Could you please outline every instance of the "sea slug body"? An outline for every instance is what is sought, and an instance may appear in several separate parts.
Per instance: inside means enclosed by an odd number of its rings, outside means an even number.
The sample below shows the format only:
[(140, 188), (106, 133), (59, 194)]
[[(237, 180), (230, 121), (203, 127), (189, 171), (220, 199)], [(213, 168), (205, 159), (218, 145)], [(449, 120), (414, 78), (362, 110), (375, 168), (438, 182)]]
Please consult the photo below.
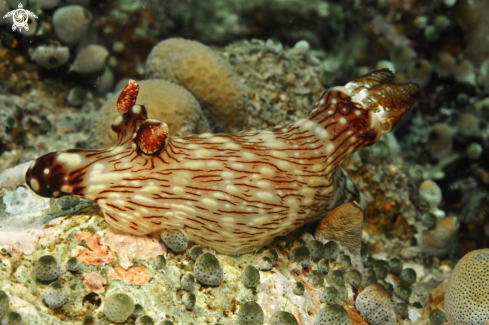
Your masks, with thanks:
[(373, 143), (392, 128), (413, 104), (412, 95), (419, 89), (415, 83), (391, 84), (394, 76), (388, 69), (382, 69), (356, 79), (341, 87), (335, 87), (326, 91), (313, 107), (308, 116), (291, 124), (261, 131), (246, 131), (235, 134), (213, 134), (207, 133), (179, 138), (169, 135), (167, 125), (159, 120), (148, 118), (145, 105), (135, 105), (139, 89), (137, 82), (131, 80), (120, 94), (117, 107), (120, 114), (113, 122), (112, 129), (117, 135), (117, 142), (113, 147), (103, 150), (73, 149), (50, 153), (35, 160), (26, 173), (26, 184), (40, 196), (49, 197), (72, 195), (96, 201), (104, 213), (106, 221), (115, 228), (138, 235), (173, 229), (181, 231), (189, 240), (227, 254), (235, 254), (254, 251), (271, 242), (274, 237), (286, 234), (315, 218), (324, 215), (324, 211), (346, 202), (352, 195), (340, 166), (341, 162), (352, 153)]

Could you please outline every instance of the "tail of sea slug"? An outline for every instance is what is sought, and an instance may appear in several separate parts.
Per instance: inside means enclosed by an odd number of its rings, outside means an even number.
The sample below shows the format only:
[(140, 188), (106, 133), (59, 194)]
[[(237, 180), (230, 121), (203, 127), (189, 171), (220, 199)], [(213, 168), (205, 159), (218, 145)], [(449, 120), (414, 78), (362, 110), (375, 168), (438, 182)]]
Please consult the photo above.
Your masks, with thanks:
[(391, 131), (394, 125), (399, 122), (402, 115), (413, 105), (414, 101), (411, 96), (417, 92), (419, 87), (416, 83), (393, 84), (394, 75), (389, 69), (382, 69), (367, 74), (351, 81), (343, 87), (334, 87), (326, 91), (314, 107), (308, 118), (312, 121), (317, 123), (327, 130), (334, 128), (333, 134), (338, 134), (344, 131), (352, 133), (357, 129), (359, 134), (366, 142), (363, 146), (374, 143), (377, 139)]

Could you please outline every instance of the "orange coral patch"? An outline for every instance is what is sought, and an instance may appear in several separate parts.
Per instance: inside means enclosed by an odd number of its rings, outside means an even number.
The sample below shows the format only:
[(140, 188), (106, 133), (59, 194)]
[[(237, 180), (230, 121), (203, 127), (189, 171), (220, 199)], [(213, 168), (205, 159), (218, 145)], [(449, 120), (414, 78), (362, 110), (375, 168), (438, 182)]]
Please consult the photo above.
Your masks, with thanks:
[(113, 265), (115, 264), (115, 259), (111, 251), (109, 251), (107, 246), (100, 244), (101, 236), (99, 233), (93, 235), (88, 232), (81, 232), (77, 233), (74, 233), (74, 237), (79, 241), (84, 241), (89, 248), (78, 246), (72, 250), (72, 255), (76, 257), (85, 264), (100, 265), (108, 264)]
[(150, 274), (143, 266), (139, 266), (137, 267), (131, 267), (127, 269), (127, 270), (121, 267), (116, 267), (108, 273), (108, 277), (112, 280), (121, 280), (125, 284), (142, 285), (148, 282)]

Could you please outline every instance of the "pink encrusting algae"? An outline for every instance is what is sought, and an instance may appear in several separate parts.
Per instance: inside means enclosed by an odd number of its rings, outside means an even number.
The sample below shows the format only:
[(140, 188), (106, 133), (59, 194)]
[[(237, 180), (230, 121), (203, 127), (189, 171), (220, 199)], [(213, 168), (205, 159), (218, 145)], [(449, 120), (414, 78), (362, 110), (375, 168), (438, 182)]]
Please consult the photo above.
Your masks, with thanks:
[(112, 129), (117, 135), (117, 142), (113, 147), (103, 150), (72, 149), (47, 154), (34, 161), (26, 174), (26, 184), (40, 196), (51, 197), (73, 195), (93, 200), (99, 204), (108, 223), (113, 227), (135, 235), (141, 235), (170, 229), (181, 231), (189, 240), (227, 254), (235, 254), (254, 251), (271, 242), (274, 237), (287, 234), (338, 205), (352, 200), (358, 193), (350, 182), (345, 182), (346, 175), (339, 168), (342, 161), (352, 153), (375, 142), (383, 135), (387, 134), (413, 104), (412, 96), (418, 89), (417, 84), (409, 83), (396, 85), (392, 83), (394, 75), (384, 68), (353, 80), (342, 87), (334, 87), (326, 91), (313, 107), (308, 116), (291, 124), (261, 131), (246, 131), (235, 134), (213, 134), (207, 133), (180, 138), (169, 135), (167, 125), (161, 121), (148, 118), (144, 105), (135, 105), (139, 87), (136, 81), (130, 81), (120, 95), (116, 109), (121, 113), (112, 124)]

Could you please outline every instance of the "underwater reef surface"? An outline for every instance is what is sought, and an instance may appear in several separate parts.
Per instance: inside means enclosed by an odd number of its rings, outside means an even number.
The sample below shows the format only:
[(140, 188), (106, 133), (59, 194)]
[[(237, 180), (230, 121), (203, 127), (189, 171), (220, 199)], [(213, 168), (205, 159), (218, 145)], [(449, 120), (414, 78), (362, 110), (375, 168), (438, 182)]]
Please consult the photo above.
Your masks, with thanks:
[[(37, 15), (28, 19), (28, 28), (12, 30), (13, 18), (1, 19), (0, 32), (0, 273), (0, 320), (7, 324), (170, 324), (329, 324), (334, 316), (343, 324), (488, 324), (487, 300), (488, 274), (489, 219), (486, 214), (489, 190), (489, 98), (489, 52), (484, 32), (489, 24), (486, 1), (446, 0), (428, 3), (421, 1), (342, 1), (306, 1), (299, 6), (295, 1), (145, 1), (49, 1), (23, 3), (25, 9)], [(340, 166), (359, 188), (358, 204), (339, 205), (324, 218), (277, 239), (255, 252), (232, 256), (187, 241), (179, 233), (132, 235), (110, 227), (96, 203), (75, 197), (43, 198), (36, 195), (25, 184), (24, 175), (32, 160), (52, 151), (110, 146), (111, 127), (118, 97), (130, 78), (139, 82), (141, 90), (136, 104), (146, 105), (150, 119), (156, 116), (168, 125), (171, 134), (185, 135), (204, 132), (267, 130), (292, 123), (307, 116), (324, 91), (377, 69), (388, 68), (395, 74), (395, 83), (416, 82), (421, 89), (414, 97), (416, 104), (406, 113), (393, 131), (373, 145), (350, 155)], [(0, 17), (18, 8), (18, 1), (0, 0)], [(158, 43), (174, 42), (169, 55)], [(183, 46), (171, 39), (184, 37)], [(472, 302), (470, 314), (463, 307)]]

